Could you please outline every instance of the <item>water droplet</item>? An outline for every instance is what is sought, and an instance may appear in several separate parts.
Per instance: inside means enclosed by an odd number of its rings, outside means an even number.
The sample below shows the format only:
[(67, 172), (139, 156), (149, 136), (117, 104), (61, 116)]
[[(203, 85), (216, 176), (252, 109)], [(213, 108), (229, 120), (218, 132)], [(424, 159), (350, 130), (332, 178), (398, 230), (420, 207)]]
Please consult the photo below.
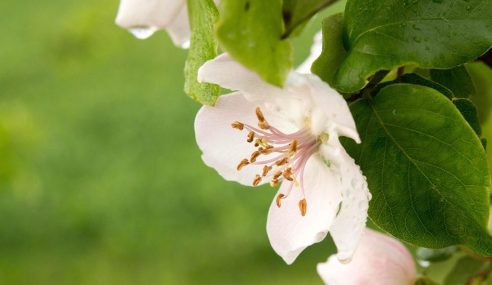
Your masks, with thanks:
[(152, 27), (137, 27), (133, 28), (130, 28), (129, 30), (136, 38), (141, 39), (146, 39), (153, 35), (155, 33), (156, 29)]
[(426, 268), (430, 266), (430, 262), (428, 261), (419, 260), (418, 262), (421, 267)]
[(392, 112), (393, 115), (396, 115), (396, 109), (393, 109)]
[(469, 5), (467, 7), (466, 5), (466, 10), (469, 11), (473, 8)]

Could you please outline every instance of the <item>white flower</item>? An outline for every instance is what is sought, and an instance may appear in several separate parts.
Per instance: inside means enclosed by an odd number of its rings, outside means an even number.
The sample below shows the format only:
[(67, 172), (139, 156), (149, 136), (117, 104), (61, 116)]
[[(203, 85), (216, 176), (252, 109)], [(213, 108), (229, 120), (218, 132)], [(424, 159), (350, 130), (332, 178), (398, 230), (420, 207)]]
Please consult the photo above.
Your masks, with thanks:
[(313, 45), (311, 47), (310, 54), (309, 56), (302, 64), (298, 66), (297, 71), (301, 73), (311, 73), (311, 67), (315, 60), (321, 55), (322, 51), (322, 33), (320, 30), (314, 37), (313, 41)]
[(262, 81), (259, 76), (232, 60), (226, 53), (202, 65), (198, 73), (198, 81), (220, 84), (224, 88), (239, 91), (221, 96), (214, 107), (205, 106), (198, 112), (195, 122), (196, 140), (203, 154), (202, 158), (207, 165), (216, 169), (225, 179), (235, 181), (245, 185), (254, 186), (269, 182), (274, 186), (281, 182), (281, 186), (268, 212), (267, 231), (272, 247), (290, 265), (307, 246), (322, 241), (329, 231), (338, 248), (338, 256), (341, 260), (350, 261), (366, 223), (369, 195), (366, 181), (359, 168), (340, 143), (339, 136), (349, 137), (359, 142), (359, 136), (349, 109), (342, 96), (314, 75), (291, 72), (284, 88), (279, 88)]
[(144, 39), (149, 37), (158, 30), (166, 29), (175, 44), (186, 49), (189, 45), (190, 33), (186, 0), (120, 0), (120, 5), (116, 19), (116, 23), (120, 26), (127, 29), (134, 34), (137, 38)]
[(404, 245), (395, 239), (372, 230), (366, 229), (359, 246), (352, 260), (349, 264), (342, 264), (332, 255), (327, 262), (318, 264), (317, 271), (325, 283), (331, 285), (365, 285), (369, 284), (388, 285), (412, 285), (416, 275), (416, 267), (412, 257)]

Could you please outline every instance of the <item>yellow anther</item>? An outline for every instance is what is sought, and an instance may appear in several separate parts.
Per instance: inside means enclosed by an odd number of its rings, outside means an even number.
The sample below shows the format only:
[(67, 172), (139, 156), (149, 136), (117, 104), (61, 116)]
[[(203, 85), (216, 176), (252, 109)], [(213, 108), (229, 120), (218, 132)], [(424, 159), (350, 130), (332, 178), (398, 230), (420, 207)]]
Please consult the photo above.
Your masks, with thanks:
[(263, 169), (262, 176), (265, 177), (268, 173), (271, 169), (272, 171), (272, 166), (265, 165)]
[(247, 159), (243, 159), (237, 166), (237, 171), (240, 171), (243, 167), (248, 165), (249, 163), (249, 161)]
[(276, 198), (276, 203), (277, 207), (279, 207), (280, 209), (281, 205), (281, 200), (285, 198), (286, 196), (283, 194), (278, 194)]
[(253, 131), (250, 131), (247, 136), (247, 142), (249, 143), (253, 142), (255, 134)]
[(273, 178), (274, 179), (278, 179), (281, 175), (282, 177), (282, 171), (278, 170), (274, 173)]
[(233, 129), (234, 128), (239, 130), (243, 130), (244, 128), (244, 124), (238, 121), (234, 121), (231, 125)]
[(250, 162), (253, 163), (255, 162), (257, 158), (261, 155), (261, 152), (260, 151), (256, 151), (252, 153), (250, 158)]
[(253, 181), (253, 186), (258, 186), (262, 179), (263, 178), (259, 175), (256, 175)]
[(279, 184), (279, 180), (277, 178), (273, 178), (270, 182), (270, 186), (273, 187), (277, 186)]
[(297, 150), (297, 140), (293, 140), (289, 146), (289, 152), (291, 155), (295, 154), (295, 153)]
[(277, 166), (281, 166), (287, 164), (289, 161), (288, 157), (285, 157), (281, 159), (276, 161), (275, 163)]
[(288, 168), (284, 170), (283, 175), (284, 178), (290, 181), (294, 181), (294, 178), (292, 176), (293, 172), (292, 174), (292, 169), (293, 168), (289, 167)]
[(258, 123), (258, 127), (262, 129), (266, 129), (265, 130), (270, 128), (270, 125), (265, 121), (261, 121), (259, 122)]
[(305, 216), (307, 211), (307, 204), (306, 199), (301, 199), (303, 200), (300, 200), (298, 205), (302, 216)]
[(256, 111), (256, 115), (258, 119), (260, 122), (264, 122), (265, 120), (265, 118), (259, 106), (258, 108), (257, 106)]

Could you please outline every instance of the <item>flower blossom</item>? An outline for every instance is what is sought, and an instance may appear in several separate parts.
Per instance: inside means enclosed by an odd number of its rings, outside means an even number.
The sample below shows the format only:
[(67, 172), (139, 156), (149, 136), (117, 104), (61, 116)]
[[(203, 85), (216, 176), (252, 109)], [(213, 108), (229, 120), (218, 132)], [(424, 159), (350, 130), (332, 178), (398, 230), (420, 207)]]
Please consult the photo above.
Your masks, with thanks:
[(300, 64), (296, 70), (301, 73), (311, 73), (311, 67), (312, 65), (321, 54), (322, 52), (322, 31), (318, 31), (314, 37), (313, 41), (313, 45), (311, 46), (310, 53), (309, 57), (301, 64)]
[(365, 285), (369, 284), (388, 285), (412, 285), (416, 277), (416, 267), (411, 255), (403, 244), (396, 239), (374, 231), (366, 229), (362, 238), (359, 246), (351, 262), (347, 264), (340, 263), (338, 259), (333, 256), (329, 257), (328, 262), (318, 264), (317, 271), (325, 283), (331, 285)]
[(365, 178), (354, 161), (346, 152), (339, 140), (339, 135), (361, 142), (353, 118), (343, 97), (314, 75), (291, 72), (283, 88), (276, 87), (261, 80), (259, 76), (223, 54), (203, 65), (198, 72), (198, 81), (214, 83), (235, 92), (220, 97), (214, 107), (204, 105), (195, 118), (195, 130), (197, 143), (202, 152), (202, 160), (226, 179), (250, 186), (258, 186), (265, 183), (280, 187), (270, 207), (267, 220), (267, 231), (272, 248), (290, 265), (305, 248), (324, 239), (329, 231), (338, 249), (338, 258), (346, 262), (350, 261), (365, 227), (370, 196)]
[(127, 29), (140, 39), (144, 39), (149, 37), (158, 30), (166, 30), (169, 34), (174, 43), (178, 46), (185, 48), (189, 47), (190, 31), (186, 0), (120, 0), (120, 3), (116, 19), (116, 23), (120, 26)]

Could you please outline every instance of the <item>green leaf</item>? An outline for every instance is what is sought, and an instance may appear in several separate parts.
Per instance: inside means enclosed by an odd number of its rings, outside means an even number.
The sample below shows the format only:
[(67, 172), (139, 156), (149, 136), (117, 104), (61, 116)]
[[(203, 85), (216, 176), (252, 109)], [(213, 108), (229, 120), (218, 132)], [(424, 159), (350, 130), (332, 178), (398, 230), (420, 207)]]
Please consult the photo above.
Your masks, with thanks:
[(467, 283), (472, 277), (481, 271), (485, 264), (484, 261), (478, 260), (473, 258), (469, 256), (465, 256), (458, 260), (454, 267), (446, 277), (444, 281), (444, 285), (456, 285), (471, 284)]
[(281, 38), (284, 32), (284, 28), (282, 16), (282, 0), (223, 0), (221, 3), (221, 17), (218, 25), (217, 34), (221, 45), (232, 57), (245, 66), (259, 74), (262, 78), (268, 82), (278, 86), (282, 86), (292, 66), (291, 51), (290, 42)]
[(317, 13), (332, 4), (338, 0), (283, 0), (283, 17), (286, 29), (283, 37), (285, 38), (289, 36), (296, 28), (306, 22)]
[(215, 57), (218, 51), (218, 44), (214, 34), (214, 25), (218, 18), (218, 12), (213, 0), (187, 0), (188, 12), (191, 31), (190, 47), (187, 59), (185, 65), (185, 93), (195, 100), (203, 104), (209, 105), (213, 105), (220, 93), (220, 87), (216, 85), (207, 83), (198, 83), (197, 78), (198, 70), (203, 63)]
[(393, 84), (384, 88), (372, 99), (361, 99), (350, 105), (363, 143), (358, 145), (348, 140), (343, 141), (347, 150), (360, 166), (366, 176), (373, 198), (370, 203), (369, 214), (372, 220), (382, 229), (403, 240), (421, 247), (438, 248), (459, 244), (464, 244), (479, 254), (492, 256), (492, 238), (486, 232), (489, 210), (489, 199), (490, 177), (485, 153), (480, 141), (472, 129), (466, 122), (450, 100), (435, 90), (427, 87), (408, 84)]
[(478, 116), (476, 107), (475, 106), (471, 100), (464, 98), (455, 98), (457, 99), (453, 99), (453, 102), (465, 119), (473, 129), (478, 136), (480, 136), (482, 131)]
[(434, 69), (430, 71), (430, 73), (432, 80), (448, 88), (453, 92), (455, 97), (462, 98), (468, 98), (472, 97), (475, 93), (475, 88), (472, 80), (465, 67), (462, 65), (451, 69), (443, 70)]
[(345, 12), (345, 25), (344, 44), (348, 53), (342, 64), (338, 67), (335, 77), (333, 86), (342, 93), (353, 93), (363, 88), (370, 76), (381, 70), (391, 70), (399, 66), (412, 65), (419, 67), (444, 69), (453, 67), (475, 59), (488, 50), (492, 45), (492, 1), (486, 0), (452, 1), (432, 0), (348, 0)]
[(311, 68), (312, 72), (331, 85), (334, 83), (336, 72), (338, 68), (342, 63), (347, 53), (343, 45), (343, 35), (344, 31), (343, 22), (343, 14), (339, 13), (328, 17), (323, 20), (322, 27), (323, 40), (322, 45), (322, 49), (323, 51), (320, 56), (313, 64)]
[(492, 110), (492, 68), (481, 62), (477, 62), (475, 63), (467, 64), (467, 68), (473, 81), (476, 88), (476, 94), (471, 98), (477, 107), (480, 120), (483, 123), (487, 121)]
[(425, 78), (417, 74), (413, 73), (408, 73), (410, 74), (405, 74), (393, 81), (385, 82), (382, 83), (377, 86), (372, 93), (377, 94), (382, 88), (391, 84), (400, 83), (409, 83), (429, 87), (434, 89), (438, 91), (450, 99), (454, 96), (451, 90), (435, 82)]

